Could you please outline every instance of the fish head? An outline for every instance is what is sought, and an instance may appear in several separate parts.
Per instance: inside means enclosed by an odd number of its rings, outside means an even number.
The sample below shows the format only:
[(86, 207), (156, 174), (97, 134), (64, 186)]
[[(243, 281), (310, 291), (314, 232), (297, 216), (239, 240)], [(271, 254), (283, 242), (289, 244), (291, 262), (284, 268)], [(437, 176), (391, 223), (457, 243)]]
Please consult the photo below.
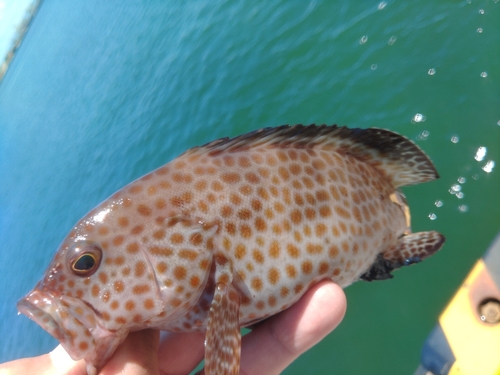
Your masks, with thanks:
[(18, 302), (18, 310), (33, 320), (57, 339), (74, 360), (85, 359), (88, 365), (99, 369), (113, 353), (116, 348), (126, 337), (130, 330), (146, 328), (150, 319), (161, 314), (164, 308), (159, 300), (155, 275), (145, 255), (140, 251), (137, 238), (130, 239), (130, 232), (135, 230), (135, 222), (127, 218), (120, 204), (113, 202), (105, 202), (80, 220), (63, 241), (42, 278), (31, 292)]

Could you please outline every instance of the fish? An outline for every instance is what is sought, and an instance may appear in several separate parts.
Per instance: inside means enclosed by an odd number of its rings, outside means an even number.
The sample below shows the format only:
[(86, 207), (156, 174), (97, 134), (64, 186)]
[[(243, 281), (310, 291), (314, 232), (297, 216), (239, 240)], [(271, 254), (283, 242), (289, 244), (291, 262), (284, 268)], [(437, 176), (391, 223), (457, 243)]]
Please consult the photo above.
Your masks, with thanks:
[(205, 374), (239, 374), (241, 327), (251, 326), (292, 306), (310, 287), (327, 278), (344, 288), (358, 280), (374, 281), (392, 278), (392, 270), (420, 262), (441, 248), (446, 238), (436, 231), (411, 232), (409, 207), (399, 187), (431, 181), (439, 177), (433, 163), (419, 147), (405, 137), (388, 130), (373, 128), (350, 128), (333, 125), (285, 125), (253, 131), (233, 138), (223, 138), (189, 150), (170, 162), (122, 188), (78, 221), (61, 244), (41, 280), (17, 305), (18, 309), (56, 338), (74, 360), (85, 359), (88, 375), (96, 375), (130, 332), (150, 328), (174, 332), (205, 332)]

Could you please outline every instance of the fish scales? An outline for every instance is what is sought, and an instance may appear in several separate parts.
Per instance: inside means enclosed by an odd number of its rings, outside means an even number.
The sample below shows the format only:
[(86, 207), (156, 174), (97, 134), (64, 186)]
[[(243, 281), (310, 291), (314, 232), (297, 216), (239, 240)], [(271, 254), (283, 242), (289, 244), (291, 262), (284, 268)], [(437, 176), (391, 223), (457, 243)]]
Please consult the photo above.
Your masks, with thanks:
[(435, 231), (411, 233), (409, 211), (399, 187), (432, 180), (439, 177), (432, 163), (418, 147), (402, 136), (382, 129), (352, 129), (334, 126), (297, 125), (262, 129), (232, 139), (224, 138), (190, 150), (168, 164), (127, 185), (81, 219), (64, 240), (44, 276), (34, 290), (18, 303), (19, 310), (33, 319), (59, 340), (73, 358), (87, 360), (89, 375), (101, 368), (130, 331), (151, 328), (182, 332), (206, 331), (206, 374), (239, 373), (240, 329), (275, 314), (294, 304), (313, 285), (327, 277), (344, 288), (359, 279), (372, 280), (390, 278), (392, 270), (424, 259), (442, 247), (445, 238)]

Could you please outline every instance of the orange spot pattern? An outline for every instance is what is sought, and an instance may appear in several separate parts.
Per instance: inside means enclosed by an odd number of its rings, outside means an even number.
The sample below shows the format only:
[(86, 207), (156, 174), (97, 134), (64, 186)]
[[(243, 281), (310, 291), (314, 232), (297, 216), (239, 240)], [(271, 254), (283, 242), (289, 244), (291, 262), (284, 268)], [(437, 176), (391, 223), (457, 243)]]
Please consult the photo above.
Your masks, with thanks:
[[(188, 311), (172, 327), (179, 330), (192, 330), (205, 324), (206, 315), (210, 308), (209, 291), (213, 286), (214, 255), (222, 254), (231, 265), (234, 277), (245, 286), (240, 289), (240, 321), (245, 322), (273, 314), (293, 304), (311, 285), (327, 276), (344, 287), (370, 266), (378, 249), (397, 238), (386, 233), (385, 228), (403, 225), (404, 216), (399, 207), (387, 199), (395, 189), (371, 166), (331, 147), (286, 147), (264, 144), (253, 149), (239, 149), (234, 151), (201, 153), (190, 151), (168, 165), (133, 183), (111, 198), (105, 220), (101, 223), (86, 224), (85, 230), (98, 238), (103, 248), (101, 268), (86, 282), (71, 277), (59, 279), (65, 291), (75, 297), (98, 301), (103, 318), (114, 328), (124, 324), (140, 324), (160, 318), (180, 309)], [(88, 341), (82, 341), (79, 345), (83, 352)], [(99, 207), (92, 214), (99, 215)], [(74, 238), (81, 234), (75, 231)]]

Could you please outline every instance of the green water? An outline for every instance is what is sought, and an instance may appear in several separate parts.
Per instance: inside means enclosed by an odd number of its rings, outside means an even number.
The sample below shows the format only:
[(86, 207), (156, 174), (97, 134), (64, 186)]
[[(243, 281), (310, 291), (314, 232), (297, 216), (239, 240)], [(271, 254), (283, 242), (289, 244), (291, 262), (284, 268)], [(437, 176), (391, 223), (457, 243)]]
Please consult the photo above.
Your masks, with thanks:
[[(448, 242), (440, 253), (419, 265), (397, 272), (393, 281), (355, 284), (347, 289), (348, 312), (340, 327), (286, 370), (284, 374), (409, 374), (417, 367), (422, 344), (445, 305), (477, 258), (483, 253), (500, 228), (500, 5), (499, 1), (331, 2), (170, 1), (92, 3), (79, 0), (70, 2), (46, 0), (43, 4), (0, 87), (0, 286), (1, 293), (0, 361), (46, 352), (56, 344), (50, 336), (15, 310), (15, 302), (39, 280), (59, 242), (82, 215), (123, 185), (170, 160), (188, 148), (224, 136), (232, 136), (262, 127), (290, 123), (334, 123), (356, 127), (381, 127), (400, 132), (416, 142), (434, 161), (442, 179), (405, 189), (410, 204), (414, 231), (435, 229), (445, 234)], [(475, 159), (479, 147), (486, 147), (486, 155), (479, 161)], [(420, 122), (412, 121), (418, 113), (423, 115)]]

